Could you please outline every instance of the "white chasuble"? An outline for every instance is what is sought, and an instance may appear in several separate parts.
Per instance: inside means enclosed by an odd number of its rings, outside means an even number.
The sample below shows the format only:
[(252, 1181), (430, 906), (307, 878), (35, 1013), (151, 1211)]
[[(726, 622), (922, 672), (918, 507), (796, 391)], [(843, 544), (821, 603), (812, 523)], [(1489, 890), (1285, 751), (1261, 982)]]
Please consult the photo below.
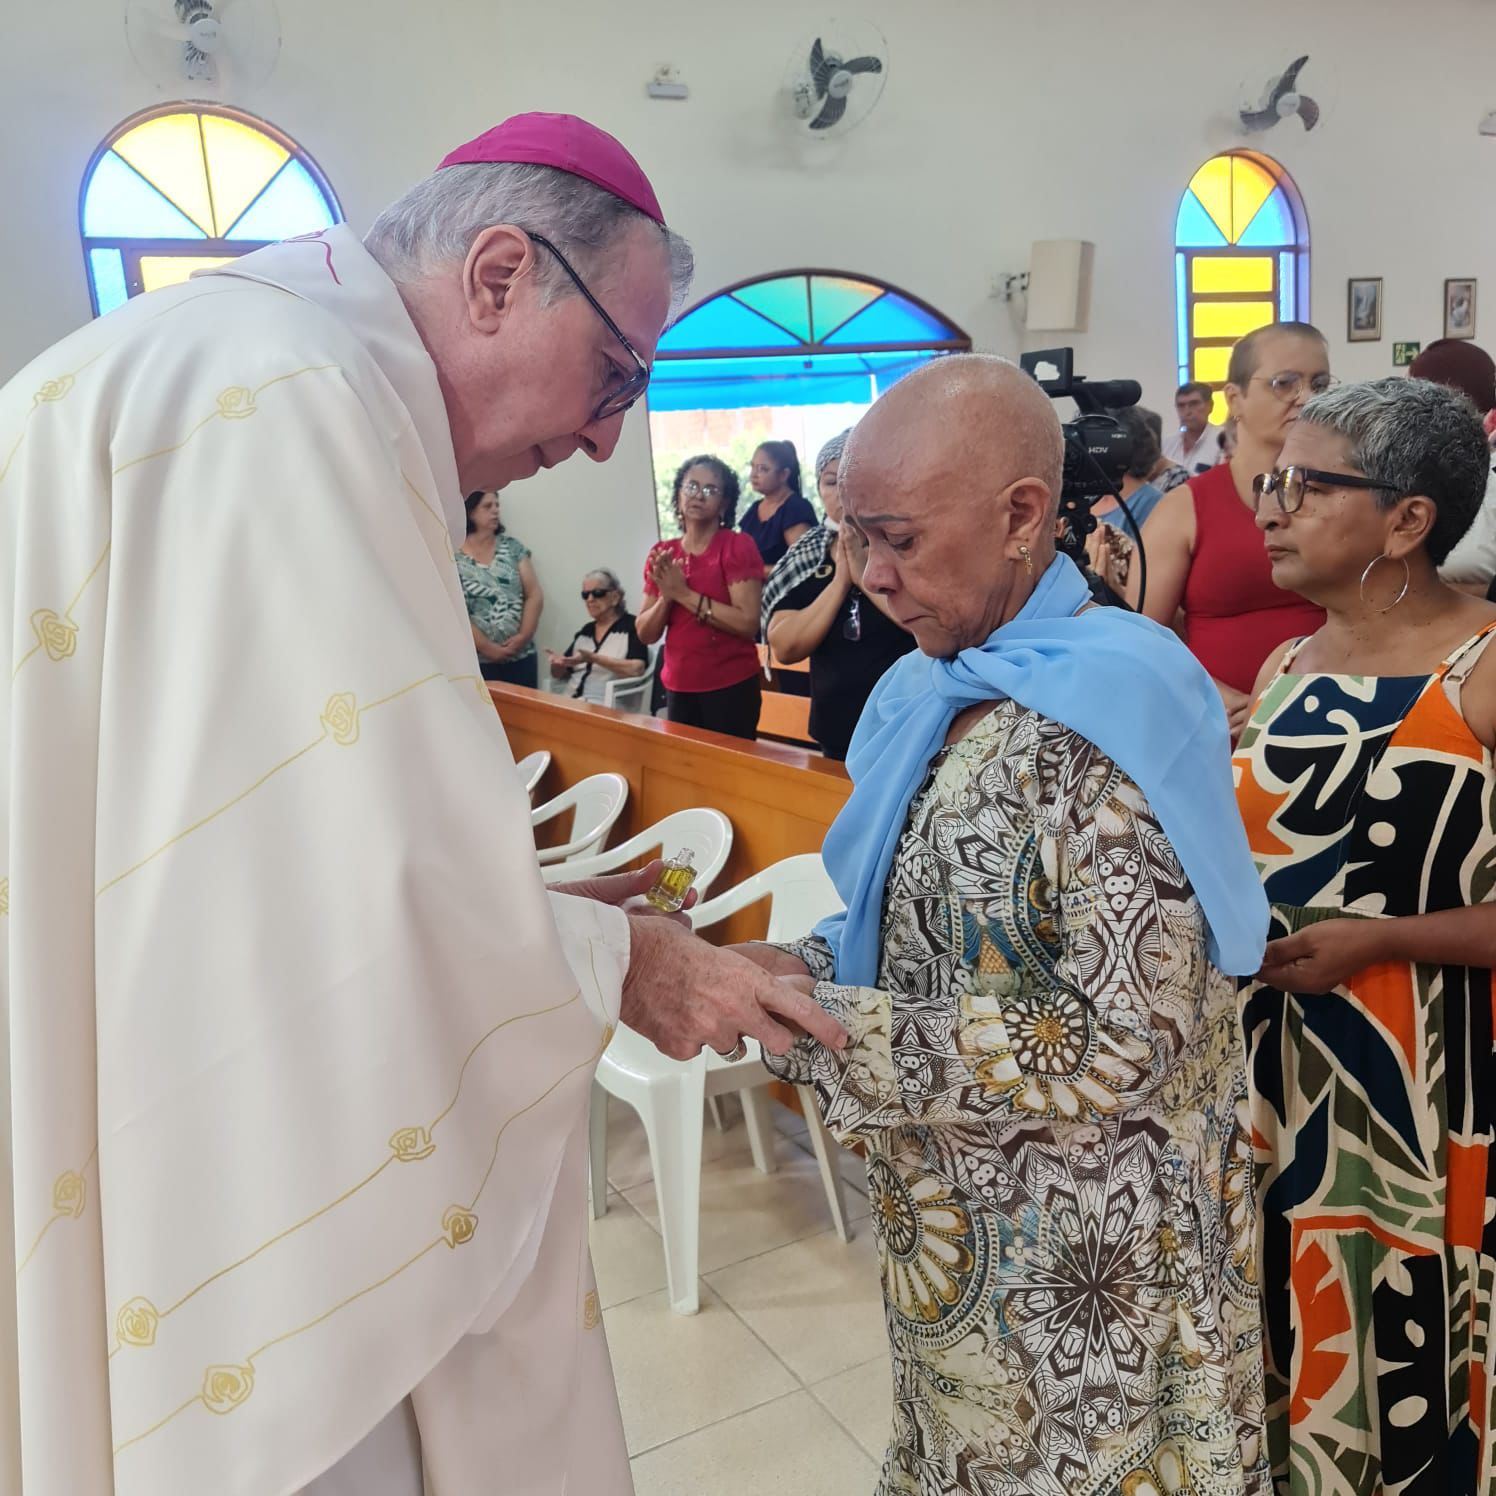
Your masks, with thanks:
[(631, 1487), (585, 1236), (586, 1103), (628, 960), (627, 922), (617, 910), (545, 893), (536, 866), (526, 797), (477, 666), (451, 553), (464, 511), (436, 373), (392, 284), (345, 228), (132, 302), (52, 348), (0, 393), (0, 544), (11, 603), (0, 615), (9, 668), (0, 689), (5, 828), (0, 857), (4, 1024), (0, 1024), (0, 1217), (0, 1315), (0, 1494), (14, 1496), (283, 1496), (303, 1488), (439, 1495), (613, 1496)]

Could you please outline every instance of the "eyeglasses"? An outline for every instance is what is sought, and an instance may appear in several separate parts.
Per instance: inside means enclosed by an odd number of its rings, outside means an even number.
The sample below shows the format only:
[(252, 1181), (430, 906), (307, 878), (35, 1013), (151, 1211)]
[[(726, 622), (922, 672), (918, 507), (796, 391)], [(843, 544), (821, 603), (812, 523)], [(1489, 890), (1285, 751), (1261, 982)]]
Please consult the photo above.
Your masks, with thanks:
[(721, 497), (723, 492), (721, 486), (713, 484), (701, 484), (694, 480), (689, 480), (682, 487), (682, 495), (689, 497), (704, 497), (710, 499), (716, 499)]
[(583, 589), (580, 594), (583, 601), (596, 600), (603, 600), (610, 596), (614, 589), (610, 588), (598, 588), (596, 589)]
[[(1289, 403), (1298, 398), (1306, 381), (1305, 376), (1293, 371), (1285, 371), (1272, 376), (1253, 376), (1252, 382), (1259, 379), (1268, 385), (1273, 394), (1285, 403)], [(1311, 395), (1320, 395), (1335, 387), (1340, 381), (1328, 373), (1313, 375), (1307, 381)]]
[(1363, 476), (1337, 473), (1291, 465), (1286, 468), (1258, 475), (1253, 481), (1253, 492), (1258, 505), (1268, 495), (1275, 495), (1280, 511), (1288, 515), (1298, 512), (1302, 506), (1307, 486), (1311, 483), (1332, 488), (1346, 488), (1396, 493), (1394, 488)]
[(526, 230), (532, 240), (550, 252), (611, 333), (625, 349), (635, 365), (635, 369), (616, 390), (604, 396), (592, 413), (592, 420), (599, 421), (610, 419), (629, 410), (645, 392), (650, 379), (650, 370), (626, 336), (590, 291), (580, 276), (561, 252), (543, 236)]

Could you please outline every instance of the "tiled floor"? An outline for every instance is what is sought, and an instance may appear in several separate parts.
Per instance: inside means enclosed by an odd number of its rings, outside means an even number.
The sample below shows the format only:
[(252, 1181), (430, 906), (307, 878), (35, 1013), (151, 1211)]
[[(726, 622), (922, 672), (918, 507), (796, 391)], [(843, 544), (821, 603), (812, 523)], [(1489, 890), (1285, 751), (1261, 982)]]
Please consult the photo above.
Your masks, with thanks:
[(700, 1314), (688, 1317), (670, 1312), (647, 1145), (636, 1115), (616, 1101), (609, 1103), (609, 1212), (592, 1226), (592, 1248), (638, 1496), (760, 1496), (872, 1496), (891, 1420), (887, 1348), (863, 1168), (855, 1155), (843, 1154), (851, 1244), (836, 1237), (801, 1119), (776, 1105), (778, 1172), (765, 1176), (754, 1171), (740, 1109), (724, 1097), (725, 1132), (707, 1122), (703, 1142)]

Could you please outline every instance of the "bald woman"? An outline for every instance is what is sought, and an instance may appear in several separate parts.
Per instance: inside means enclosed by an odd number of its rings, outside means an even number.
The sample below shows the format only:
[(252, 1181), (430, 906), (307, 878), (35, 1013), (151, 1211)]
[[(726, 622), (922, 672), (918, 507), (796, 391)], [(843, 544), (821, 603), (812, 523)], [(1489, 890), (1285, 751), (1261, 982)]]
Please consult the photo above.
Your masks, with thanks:
[(842, 1054), (805, 1039), (771, 1069), (814, 1090), (835, 1134), (865, 1145), (890, 1335), (895, 1415), (879, 1496), (970, 1496), (1191, 1490), (1205, 1496), (1265, 1489), (1260, 1315), (1252, 1267), (1251, 1151), (1232, 977), (1259, 968), (1268, 916), (1232, 797), (1225, 712), (1208, 676), (1171, 633), (1131, 613), (1092, 606), (1080, 572), (1053, 548), (1063, 440), (1051, 404), (1029, 377), (999, 358), (940, 359), (895, 386), (855, 428), (842, 463), (845, 526), (862, 548), (863, 585), (919, 644), (882, 679), (862, 717), (848, 759), (856, 789), (823, 854), (848, 910), (794, 948), (744, 947), (771, 971), (814, 981), (814, 996), (853, 1036)]

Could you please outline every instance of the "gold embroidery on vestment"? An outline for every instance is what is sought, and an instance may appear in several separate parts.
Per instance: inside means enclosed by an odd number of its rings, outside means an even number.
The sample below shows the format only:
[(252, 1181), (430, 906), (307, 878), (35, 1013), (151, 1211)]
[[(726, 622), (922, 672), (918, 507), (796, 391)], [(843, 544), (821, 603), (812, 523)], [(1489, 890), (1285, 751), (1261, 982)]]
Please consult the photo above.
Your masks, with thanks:
[(401, 1162), (421, 1161), (434, 1153), (436, 1145), (431, 1141), (429, 1133), (425, 1127), (411, 1126), (399, 1130), (390, 1138), (390, 1145), (397, 1160)]
[(462, 1207), (454, 1205), (445, 1212), (442, 1221), (442, 1226), (447, 1246), (454, 1249), (471, 1241), (476, 1232), (478, 1221), (476, 1214)]
[(349, 746), (357, 741), (359, 733), (359, 715), (355, 697), (350, 693), (338, 693), (328, 699), (320, 720), (334, 742), (342, 746)]
[(79, 626), (71, 616), (88, 587), (107, 559), (111, 546), (107, 544), (61, 615), (48, 608), (35, 610), (31, 616), (31, 623), (37, 642), (17, 663), (13, 671), (13, 682), (26, 663), (41, 650), (55, 663), (71, 657), (75, 653)]
[(154, 1306), (145, 1298), (137, 1298), (132, 1300), (121, 1309), (116, 1318), (116, 1336), (121, 1346), (146, 1347), (154, 1344), (160, 1316)]
[(210, 1367), (205, 1374), (201, 1399), (210, 1412), (222, 1415), (234, 1411), (248, 1399), (254, 1389), (254, 1369), (251, 1365)]
[(301, 368), (268, 380), (252, 390), (242, 387), (230, 387), (219, 394), (214, 410), (200, 419), (180, 441), (130, 460), (115, 468), (111, 476), (117, 477), (138, 466), (180, 452), (188, 446), (200, 432), (215, 421), (244, 419), (256, 413), (258, 397), (272, 387), (311, 373), (338, 371), (340, 366), (335, 363)]
[(78, 625), (61, 617), (53, 609), (37, 609), (31, 616), (31, 624), (40, 645), (51, 661), (58, 662), (72, 656), (76, 649)]

